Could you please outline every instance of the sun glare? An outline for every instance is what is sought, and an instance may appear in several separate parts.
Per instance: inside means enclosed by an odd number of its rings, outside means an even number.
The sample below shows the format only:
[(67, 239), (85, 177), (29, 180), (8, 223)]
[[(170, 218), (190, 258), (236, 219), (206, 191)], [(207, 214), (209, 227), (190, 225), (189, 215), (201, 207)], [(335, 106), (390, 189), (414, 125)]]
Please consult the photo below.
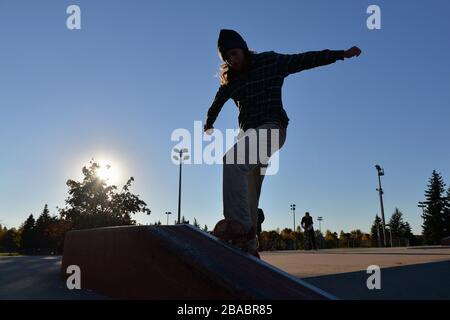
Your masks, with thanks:
[(110, 161), (102, 160), (103, 161), (98, 161), (96, 162), (100, 165), (96, 173), (99, 178), (103, 180), (108, 184), (116, 184), (120, 183), (120, 177), (121, 179), (120, 171), (116, 163), (114, 163)]

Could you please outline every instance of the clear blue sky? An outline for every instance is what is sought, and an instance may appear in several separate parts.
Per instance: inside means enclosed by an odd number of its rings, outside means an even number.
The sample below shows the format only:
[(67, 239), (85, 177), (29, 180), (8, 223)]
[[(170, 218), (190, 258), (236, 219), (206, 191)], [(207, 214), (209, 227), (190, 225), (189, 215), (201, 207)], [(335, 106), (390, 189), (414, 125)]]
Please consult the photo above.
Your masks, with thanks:
[[(412, 226), (415, 233), (421, 233), (421, 219), (417, 201), (422, 201), (425, 187), (433, 169), (439, 170), (450, 184), (449, 112), (450, 92), (450, 47), (448, 39), (450, 3), (446, 1), (215, 1), (126, 1), (0, 0), (0, 221), (10, 227), (19, 226), (30, 213), (39, 214), (46, 202), (54, 214), (56, 206), (63, 206), (67, 194), (66, 179), (81, 177), (80, 170), (92, 158), (105, 158), (120, 167), (123, 180), (132, 175), (136, 180), (132, 191), (140, 195), (153, 212), (151, 216), (136, 215), (138, 223), (165, 221), (164, 211), (177, 212), (178, 168), (172, 163), (170, 151), (175, 144), (169, 138), (175, 128), (193, 129), (193, 122), (204, 118), (218, 87), (216, 73), (220, 62), (215, 48), (220, 28), (236, 29), (245, 38), (249, 46), (259, 52), (272, 50), (282, 53), (295, 53), (312, 50), (345, 49), (357, 44), (363, 51), (361, 57), (288, 76), (283, 89), (283, 103), (290, 119), (287, 141), (280, 154), (280, 172), (265, 179), (260, 205), (266, 212), (265, 229), (292, 227), (289, 204), (297, 203), (297, 222), (305, 210), (324, 217), (322, 228), (340, 232), (358, 228), (368, 232), (374, 217), (379, 210), (375, 164), (380, 163), (384, 168), (385, 209), (388, 217), (398, 206)], [(190, 165), (184, 167), (183, 186), (183, 214), (192, 221), (194, 217), (211, 228), (222, 216), (222, 166)], [(237, 109), (231, 99), (224, 107), (215, 125), (218, 129), (237, 128)], [(69, 31), (66, 27), (66, 7), (71, 4), (80, 5), (82, 13), (82, 30)], [(368, 30), (366, 26), (366, 9), (371, 3), (381, 6), (382, 30)]]

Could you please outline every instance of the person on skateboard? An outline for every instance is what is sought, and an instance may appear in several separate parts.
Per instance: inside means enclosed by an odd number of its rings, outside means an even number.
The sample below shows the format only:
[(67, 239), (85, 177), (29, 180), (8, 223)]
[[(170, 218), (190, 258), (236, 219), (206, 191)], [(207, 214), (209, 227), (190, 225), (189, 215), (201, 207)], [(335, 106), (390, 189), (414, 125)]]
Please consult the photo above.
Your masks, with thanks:
[(218, 222), (213, 232), (220, 239), (231, 242), (244, 251), (259, 257), (257, 237), (258, 221), (258, 204), (264, 175), (262, 170), (267, 164), (271, 156), (285, 144), (289, 119), (282, 105), (282, 87), (284, 80), (288, 75), (360, 55), (361, 51), (357, 46), (346, 50), (330, 50), (314, 51), (292, 54), (285, 54), (269, 51), (258, 53), (248, 48), (247, 44), (238, 32), (228, 29), (221, 29), (218, 37), (217, 48), (222, 62), (220, 66), (220, 85), (207, 114), (203, 129), (209, 136), (213, 131), (213, 125), (224, 104), (232, 98), (239, 110), (238, 119), (240, 130), (237, 142), (223, 155), (223, 214), (225, 219)]
[(305, 212), (304, 216), (301, 220), (301, 226), (304, 230), (305, 244), (305, 250), (312, 250), (310, 249), (318, 250), (315, 239), (315, 232), (313, 226), (313, 218), (311, 217), (309, 212)]

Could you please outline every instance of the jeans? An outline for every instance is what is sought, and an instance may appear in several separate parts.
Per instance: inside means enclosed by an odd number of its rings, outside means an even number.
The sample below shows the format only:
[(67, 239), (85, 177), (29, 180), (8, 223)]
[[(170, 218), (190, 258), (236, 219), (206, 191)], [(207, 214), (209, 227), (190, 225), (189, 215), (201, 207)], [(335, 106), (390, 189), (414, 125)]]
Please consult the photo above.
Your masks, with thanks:
[(234, 219), (238, 221), (249, 231), (253, 228), (256, 237), (258, 210), (258, 206), (264, 175), (261, 171), (264, 170), (271, 156), (283, 146), (285, 142), (287, 132), (286, 128), (282, 127), (277, 123), (268, 122), (261, 125), (256, 128), (245, 131), (238, 140), (226, 153), (223, 158), (223, 201), (224, 215), (225, 219)]

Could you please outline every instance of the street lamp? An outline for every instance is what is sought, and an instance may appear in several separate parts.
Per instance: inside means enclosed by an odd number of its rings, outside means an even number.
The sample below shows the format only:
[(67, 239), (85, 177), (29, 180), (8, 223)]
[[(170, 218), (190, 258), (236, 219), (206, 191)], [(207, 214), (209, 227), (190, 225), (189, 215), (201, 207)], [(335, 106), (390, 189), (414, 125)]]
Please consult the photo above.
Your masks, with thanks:
[(293, 219), (294, 233), (296, 230), (295, 215), (295, 210), (296, 206), (295, 204), (291, 204), (290, 207), (290, 209), (293, 213)]
[(323, 238), (324, 238), (321, 231), (321, 221), (323, 221), (323, 217), (322, 216), (318, 216), (320, 217), (317, 217), (317, 219), (319, 222), (320, 239), (320, 243), (321, 247), (325, 247), (323, 245)]
[(383, 197), (383, 191), (381, 185), (381, 176), (384, 176), (384, 169), (382, 169), (378, 164), (374, 166), (377, 169), (378, 175), (379, 188), (376, 189), (379, 193), (381, 210), (382, 222), (383, 240), (385, 248), (386, 246), (386, 237), (385, 218), (384, 212)]
[(165, 213), (167, 216), (167, 221), (166, 225), (169, 225), (169, 215), (173, 213), (171, 212), (165, 212)]
[(319, 227), (320, 233), (322, 233), (321, 230), (321, 221), (323, 221), (323, 217), (319, 216), (317, 219), (319, 222)]
[(426, 204), (423, 202), (418, 202), (418, 207), (422, 208), (422, 213), (424, 216), (425, 212)]
[(173, 151), (179, 155), (173, 155), (173, 159), (180, 162), (179, 163), (179, 186), (178, 205), (178, 218), (177, 223), (180, 224), (181, 216), (181, 186), (182, 168), (182, 164), (184, 160), (188, 160), (190, 156), (184, 156), (183, 158), (183, 153), (187, 153), (189, 149), (185, 148), (181, 149), (174, 148)]
[(294, 228), (293, 232), (294, 236), (294, 242), (293, 249), (296, 250), (296, 238), (295, 234), (296, 230), (295, 215), (295, 209), (296, 205), (295, 204), (291, 204), (290, 207), (290, 209), (293, 213), (293, 224)]

